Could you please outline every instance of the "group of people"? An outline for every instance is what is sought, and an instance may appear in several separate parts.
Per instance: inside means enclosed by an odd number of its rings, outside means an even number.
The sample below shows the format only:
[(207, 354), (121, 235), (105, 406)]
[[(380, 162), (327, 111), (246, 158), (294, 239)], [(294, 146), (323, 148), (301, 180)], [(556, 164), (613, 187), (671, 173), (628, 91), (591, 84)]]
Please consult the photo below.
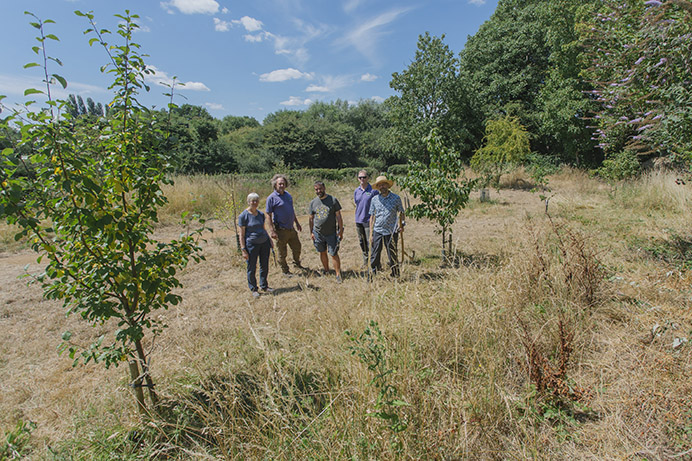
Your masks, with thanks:
[[(275, 241), (278, 254), (278, 263), (283, 273), (290, 276), (287, 258), (290, 246), (294, 266), (301, 270), (305, 269), (301, 263), (301, 244), (298, 233), (302, 231), (302, 227), (296, 216), (292, 197), (286, 190), (290, 184), (285, 175), (277, 174), (271, 180), (273, 191), (267, 198), (265, 213), (258, 209), (260, 196), (256, 193), (250, 193), (247, 197), (248, 206), (238, 218), (242, 254), (247, 263), (247, 281), (253, 297), (260, 297), (260, 291), (267, 293), (274, 291), (268, 284), (269, 260)], [(354, 192), (356, 231), (363, 257), (363, 267), (368, 270), (370, 275), (381, 271), (381, 254), (385, 249), (392, 276), (399, 276), (397, 253), (398, 234), (404, 230), (404, 209), (400, 197), (391, 191), (394, 182), (380, 175), (371, 186), (367, 171), (361, 170), (358, 174), (359, 185)], [(341, 203), (336, 198), (326, 193), (326, 187), (323, 181), (316, 181), (314, 185), (315, 197), (308, 206), (310, 236), (320, 257), (323, 275), (329, 274), (329, 258), (331, 257), (338, 284), (342, 282), (341, 265), (339, 250), (344, 234)], [(259, 287), (256, 276), (259, 261)]]

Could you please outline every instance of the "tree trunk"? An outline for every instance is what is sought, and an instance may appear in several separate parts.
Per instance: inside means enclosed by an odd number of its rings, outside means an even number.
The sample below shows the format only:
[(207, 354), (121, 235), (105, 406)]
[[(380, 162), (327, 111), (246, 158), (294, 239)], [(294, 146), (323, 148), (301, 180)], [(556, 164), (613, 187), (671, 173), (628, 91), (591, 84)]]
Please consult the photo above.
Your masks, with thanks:
[(448, 257), (450, 265), (454, 266), (455, 255), (452, 251), (452, 231), (451, 228), (448, 234)]
[(151, 402), (154, 409), (158, 406), (158, 397), (154, 388), (154, 384), (148, 369), (145, 353), (140, 340), (137, 340), (135, 343), (136, 348), (139, 362), (141, 366), (142, 374), (147, 386)]
[(144, 416), (148, 415), (146, 407), (144, 400), (144, 395), (142, 387), (142, 375), (140, 374), (139, 367), (137, 361), (133, 359), (129, 361), (129, 366), (131, 385), (135, 393), (135, 395), (139, 412)]
[(441, 257), (442, 261), (441, 262), (441, 266), (445, 266), (447, 258), (446, 255), (446, 229), (447, 228), (443, 227), (442, 232), (442, 248)]

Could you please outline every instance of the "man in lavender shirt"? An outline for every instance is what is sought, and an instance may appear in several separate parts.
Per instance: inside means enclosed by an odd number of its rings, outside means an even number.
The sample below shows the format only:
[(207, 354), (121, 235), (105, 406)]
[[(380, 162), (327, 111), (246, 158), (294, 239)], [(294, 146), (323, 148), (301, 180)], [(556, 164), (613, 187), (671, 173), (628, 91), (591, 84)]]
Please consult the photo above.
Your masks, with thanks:
[(355, 215), (356, 229), (363, 257), (363, 266), (368, 268), (369, 262), (369, 238), (370, 204), (373, 197), (380, 193), (373, 189), (368, 180), (368, 174), (366, 170), (361, 170), (358, 174), (358, 179), (360, 183), (359, 187), (354, 190), (354, 202), (356, 206)]
[(287, 244), (291, 248), (294, 266), (298, 268), (302, 268), (300, 261), (301, 245), (298, 234), (294, 228), (294, 224), (298, 231), (302, 231), (302, 228), (295, 214), (292, 196), (285, 190), (289, 184), (288, 180), (284, 175), (276, 174), (271, 181), (272, 186), (274, 190), (268, 197), (266, 203), (266, 210), (271, 230), (270, 234), (273, 239), (277, 240), (277, 244), (279, 264), (284, 274), (290, 274), (287, 262)]

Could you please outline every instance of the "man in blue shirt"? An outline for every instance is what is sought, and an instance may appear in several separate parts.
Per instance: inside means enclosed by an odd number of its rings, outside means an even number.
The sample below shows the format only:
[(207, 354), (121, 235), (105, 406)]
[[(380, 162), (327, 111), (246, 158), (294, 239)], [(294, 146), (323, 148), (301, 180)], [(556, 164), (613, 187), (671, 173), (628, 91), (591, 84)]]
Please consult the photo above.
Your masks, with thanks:
[(374, 190), (368, 181), (368, 174), (366, 170), (361, 170), (358, 174), (358, 179), (360, 183), (359, 187), (354, 190), (354, 202), (356, 207), (355, 212), (355, 220), (357, 233), (363, 257), (363, 266), (366, 267), (369, 265), (369, 244), (368, 240), (370, 232), (369, 227), (370, 216), (369, 211), (372, 198), (380, 192)]
[(298, 268), (302, 268), (300, 263), (301, 245), (298, 234), (294, 228), (294, 223), (298, 232), (303, 230), (295, 214), (292, 196), (285, 190), (289, 185), (289, 181), (284, 175), (276, 174), (271, 181), (272, 186), (274, 190), (268, 197), (266, 203), (266, 213), (269, 219), (271, 232), (270, 234), (273, 239), (277, 240), (277, 244), (279, 264), (284, 274), (290, 274), (289, 268), (287, 262), (287, 244), (291, 248), (294, 266)]
[[(372, 198), (369, 211), (371, 216), (370, 225), (372, 232), (372, 247), (370, 265), (373, 274), (381, 269), (380, 258), (383, 247), (386, 248), (389, 266), (393, 277), (397, 277), (399, 273), (397, 254), (397, 245), (396, 232), (403, 232), (405, 224), (404, 219), (404, 209), (400, 197), (390, 191), (394, 181), (389, 180), (384, 176), (379, 176), (373, 186), (380, 192)], [(397, 222), (397, 213), (399, 213), (401, 227)]]

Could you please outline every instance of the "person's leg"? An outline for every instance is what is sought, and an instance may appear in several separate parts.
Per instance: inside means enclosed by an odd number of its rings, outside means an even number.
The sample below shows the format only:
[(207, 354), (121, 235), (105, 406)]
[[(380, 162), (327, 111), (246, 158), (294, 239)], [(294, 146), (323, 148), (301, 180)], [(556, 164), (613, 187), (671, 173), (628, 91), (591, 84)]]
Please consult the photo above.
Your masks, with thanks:
[(326, 250), (319, 253), (321, 263), (325, 272), (329, 272), (329, 264), (327, 252)]
[(369, 226), (367, 223), (356, 223), (357, 236), (358, 236), (360, 247), (362, 251), (363, 258), (363, 262), (364, 266), (368, 266), (369, 246), (368, 242)]
[(247, 263), (247, 276), (248, 286), (251, 291), (254, 292), (258, 290), (256, 276), (256, 267), (257, 261), (259, 254), (259, 247), (253, 245), (249, 243), (247, 245), (247, 249), (249, 256)]
[(327, 246), (327, 250), (333, 261), (338, 282), (341, 280), (341, 272), (339, 252), (340, 241), (336, 233), (326, 237)]
[(278, 254), (278, 262), (284, 274), (289, 273), (289, 268), (287, 262), (287, 254), (288, 230), (284, 229), (277, 229), (278, 240), (276, 242), (276, 246)]
[(337, 277), (341, 277), (341, 273), (340, 258), (338, 254), (336, 254), (332, 256), (333, 264), (334, 264), (335, 272)]
[(300, 259), (301, 257), (301, 243), (299, 239), (298, 232), (294, 229), (289, 231), (288, 238), (288, 244), (290, 247), (292, 252), (293, 262), (296, 267), (302, 267)]
[(381, 269), (380, 261), (380, 257), (382, 250), (382, 234), (376, 233), (378, 232), (373, 232), (373, 237), (371, 246), (370, 265), (371, 269), (373, 273), (380, 269)]
[(387, 236), (386, 241), (387, 254), (388, 260), (388, 264), (391, 269), (391, 274), (394, 278), (399, 276), (399, 270), (397, 252), (397, 238), (396, 234), (393, 235)]
[(269, 256), (270, 258), (271, 244), (269, 241), (267, 241), (261, 245), (259, 249), (259, 261), (260, 269), (259, 271), (260, 275), (259, 280), (261, 288), (265, 290), (268, 288)]

